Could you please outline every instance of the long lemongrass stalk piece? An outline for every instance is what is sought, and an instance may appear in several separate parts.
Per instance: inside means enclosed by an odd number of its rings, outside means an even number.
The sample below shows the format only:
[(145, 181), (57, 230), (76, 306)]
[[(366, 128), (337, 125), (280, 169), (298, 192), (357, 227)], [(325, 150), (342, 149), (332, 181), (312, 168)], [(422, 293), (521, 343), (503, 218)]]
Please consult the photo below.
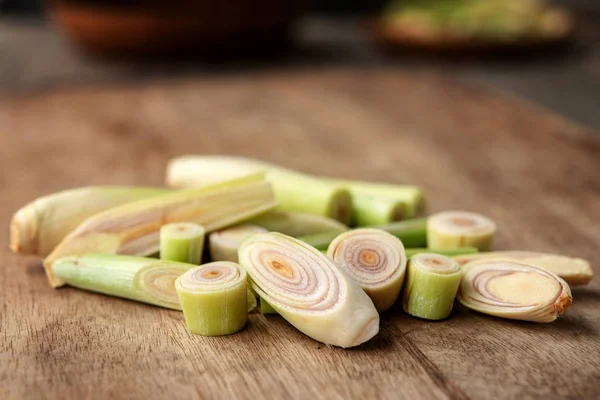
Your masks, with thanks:
[(455, 257), (455, 260), (461, 265), (477, 260), (510, 259), (517, 260), (543, 268), (555, 274), (566, 281), (570, 286), (585, 285), (589, 283), (593, 277), (593, 271), (588, 260), (560, 255), (526, 251), (496, 251), (469, 255), (463, 255)]
[[(401, 240), (405, 248), (419, 248), (427, 245), (427, 238), (426, 234), (427, 218), (421, 218), (396, 222), (391, 224), (368, 227), (364, 228), (380, 229), (395, 236)], [(298, 237), (298, 239), (320, 250), (326, 250), (330, 244), (340, 233), (334, 231)]]
[(252, 280), (253, 289), (264, 299), (284, 318), (303, 333), (316, 340), (328, 344), (343, 347), (353, 347), (365, 342), (375, 336), (379, 330), (379, 315), (371, 300), (355, 281), (318, 250), (296, 239), (277, 233), (256, 235), (244, 241), (239, 251), (240, 264), (246, 269)]
[(267, 233), (268, 230), (259, 226), (243, 224), (230, 227), (211, 233), (208, 237), (210, 253), (210, 257), (212, 261), (225, 261), (238, 262), (238, 250), (242, 242), (246, 239), (256, 234)]
[(199, 265), (200, 264), (204, 245), (205, 231), (203, 227), (197, 224), (188, 222), (180, 222), (163, 225), (160, 229), (160, 259), (183, 262)]
[(544, 269), (516, 260), (484, 260), (466, 263), (462, 268), (463, 273), (457, 299), (463, 305), (479, 312), (503, 318), (540, 322), (552, 322), (561, 314), (565, 312), (572, 304), (572, 298), (569, 286), (565, 281), (556, 275)]
[(86, 254), (79, 256), (69, 256), (61, 258), (55, 261), (53, 269), (56, 278), (71, 286), (91, 291), (174, 309), (181, 310), (174, 285), (175, 279), (193, 267), (194, 265), (170, 261), (131, 256), (108, 254)]
[(301, 212), (329, 217), (346, 224), (350, 223), (352, 200), (349, 191), (342, 185), (327, 183), (318, 178), (309, 175), (256, 160), (239, 157), (217, 156), (201, 156), (182, 156), (171, 160), (168, 166), (166, 181), (169, 186), (177, 188), (188, 188), (232, 178), (259, 170), (266, 170), (268, 180), (272, 183), (276, 198), (280, 205), (280, 210)]
[(423, 253), (437, 254), (445, 256), (455, 256), (470, 255), (478, 253), (478, 249), (474, 247), (461, 247), (463, 248), (447, 249), (440, 249), (418, 248), (406, 248), (406, 254), (409, 259), (415, 255)]
[(494, 235), (496, 231), (496, 225), (494, 221), (482, 215), (474, 213), (461, 211), (446, 211), (429, 216), (427, 224), (427, 235), (428, 247), (439, 249), (448, 249), (464, 247), (475, 247), (482, 251), (486, 251), (492, 248)]
[(191, 269), (177, 279), (175, 283), (175, 287), (183, 310), (187, 327), (193, 333), (205, 336), (227, 335), (237, 332), (243, 328), (246, 323), (248, 313), (247, 290), (247, 275), (245, 270), (235, 263), (229, 262), (213, 262)]
[(272, 211), (246, 221), (245, 224), (259, 226), (264, 228), (269, 231), (277, 232), (294, 237), (324, 232), (330, 232), (335, 231), (342, 232), (348, 230), (347, 226), (334, 219), (318, 215), (298, 212), (282, 211)]
[(276, 206), (270, 184), (264, 180), (263, 174), (259, 173), (248, 176), (200, 188), (175, 192), (115, 207), (88, 218), (66, 237), (43, 262), (51, 285), (55, 287), (63, 285), (62, 281), (56, 278), (52, 272), (53, 261), (63, 256), (93, 252), (138, 255), (150, 255), (159, 251), (159, 232), (162, 225), (173, 222), (194, 222), (203, 226), (209, 232), (231, 225), (269, 210)]
[(461, 279), (461, 271), (457, 262), (447, 257), (441, 255), (428, 253), (423, 253), (412, 256), (409, 263), (403, 298), (403, 308), (409, 315), (430, 320), (440, 320), (446, 318), (450, 315)]
[(404, 280), (407, 260), (403, 244), (399, 239), (387, 232), (376, 229), (357, 229), (341, 234), (333, 240), (329, 246), (327, 254), (332, 260), (355, 280), (371, 299), (376, 308), (380, 312), (386, 311), (394, 304), (400, 293)]
[(169, 189), (133, 187), (84, 187), (67, 190), (41, 197), (26, 205), (16, 212), (12, 218), (10, 232), (10, 247), (14, 252), (44, 256), (48, 255), (60, 242), (71, 231), (87, 218), (110, 208), (134, 201), (140, 200), (168, 193)]

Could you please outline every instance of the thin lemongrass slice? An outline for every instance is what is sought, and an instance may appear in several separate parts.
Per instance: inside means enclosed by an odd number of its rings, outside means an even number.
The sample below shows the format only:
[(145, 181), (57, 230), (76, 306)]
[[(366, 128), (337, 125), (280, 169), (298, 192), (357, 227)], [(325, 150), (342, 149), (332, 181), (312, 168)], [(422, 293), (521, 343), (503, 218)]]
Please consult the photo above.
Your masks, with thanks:
[(199, 265), (200, 264), (204, 245), (205, 231), (203, 227), (197, 224), (189, 222), (180, 222), (163, 225), (160, 230), (160, 259), (183, 262)]
[(428, 247), (439, 249), (449, 249), (463, 247), (475, 247), (482, 251), (487, 251), (492, 247), (494, 235), (496, 231), (496, 225), (494, 221), (482, 215), (474, 213), (461, 211), (447, 211), (432, 215), (428, 218), (427, 227), (427, 235)]
[(355, 281), (318, 250), (298, 240), (282, 234), (272, 233), (256, 235), (244, 241), (239, 251), (240, 262), (250, 275), (253, 287), (260, 297), (265, 300), (284, 318), (303, 333), (316, 340), (328, 344), (343, 347), (353, 347), (365, 342), (375, 336), (379, 330), (379, 315), (371, 300)]
[(200, 188), (180, 191), (154, 197), (149, 199), (128, 203), (105, 211), (88, 218), (72, 231), (44, 261), (46, 272), (52, 286), (57, 287), (64, 284), (51, 273), (54, 260), (63, 256), (94, 252), (99, 253), (113, 253), (144, 256), (158, 253), (160, 246), (160, 227), (166, 223), (187, 221), (201, 224), (209, 232), (231, 225), (269, 210), (276, 206), (270, 184), (264, 180), (264, 174), (259, 173), (249, 176)]
[(332, 260), (355, 280), (371, 299), (376, 308), (380, 312), (388, 310), (399, 296), (404, 280), (407, 260), (403, 244), (398, 238), (382, 230), (362, 228), (343, 233), (333, 240), (329, 246), (327, 254)]
[(463, 248), (447, 249), (440, 249), (418, 248), (406, 248), (406, 254), (409, 259), (415, 255), (423, 253), (438, 254), (446, 256), (454, 256), (469, 255), (473, 254), (478, 253), (478, 249), (474, 247), (461, 247)]
[(48, 255), (60, 242), (64, 237), (88, 217), (113, 207), (127, 203), (169, 193), (169, 189), (136, 187), (101, 187), (84, 187), (62, 191), (41, 197), (26, 205), (15, 213), (11, 222), (11, 228), (10, 247), (14, 252), (44, 256)]
[(484, 260), (467, 263), (462, 268), (463, 273), (457, 299), (463, 305), (479, 312), (503, 318), (540, 322), (552, 322), (561, 314), (565, 312), (572, 304), (572, 298), (569, 286), (563, 279), (544, 269), (516, 260)]
[(238, 250), (242, 242), (246, 239), (254, 235), (268, 232), (268, 230), (259, 226), (249, 225), (245, 224), (231, 227), (218, 231), (214, 232), (209, 235), (209, 242), (210, 256), (212, 261), (225, 261), (238, 262)]
[[(365, 227), (363, 228), (369, 228), (383, 230), (395, 236), (400, 239), (406, 248), (423, 247), (427, 245), (427, 239), (426, 234), (427, 222), (427, 218), (421, 218), (397, 222), (384, 225)], [(335, 231), (320, 233), (298, 237), (298, 239), (320, 250), (326, 250), (330, 244), (340, 233)]]
[(139, 257), (109, 254), (86, 254), (81, 256), (69, 256), (61, 258), (55, 261), (53, 269), (56, 276), (70, 286), (91, 291), (174, 309), (181, 310), (174, 285), (175, 279), (195, 266), (190, 264)]
[(352, 198), (349, 191), (344, 185), (326, 182), (317, 177), (257, 160), (242, 157), (189, 155), (175, 158), (168, 163), (166, 182), (169, 186), (177, 188), (188, 188), (228, 179), (260, 170), (265, 170), (267, 178), (272, 185), (281, 210), (294, 211), (325, 216), (339, 221), (347, 225), (350, 221), (352, 206)]
[(593, 271), (588, 260), (560, 255), (535, 252), (525, 251), (498, 251), (491, 252), (458, 256), (454, 258), (461, 265), (477, 260), (506, 259), (512, 259), (517, 260), (543, 268), (557, 275), (566, 281), (570, 286), (585, 285), (589, 283), (593, 277)]
[(205, 336), (215, 336), (232, 334), (242, 329), (246, 323), (248, 312), (247, 289), (247, 275), (245, 270), (235, 263), (229, 262), (212, 262), (189, 270), (175, 281), (175, 286), (184, 314), (187, 327), (193, 333)]
[(245, 222), (247, 224), (260, 226), (269, 231), (278, 232), (294, 237), (324, 232), (329, 232), (333, 231), (342, 232), (348, 229), (347, 226), (334, 219), (318, 215), (298, 212), (284, 211), (272, 211), (258, 216)]
[(406, 282), (403, 299), (403, 305), (404, 311), (413, 316), (430, 320), (440, 320), (446, 318), (450, 315), (461, 279), (461, 271), (457, 262), (447, 257), (441, 255), (428, 253), (422, 253), (413, 256), (409, 262)]

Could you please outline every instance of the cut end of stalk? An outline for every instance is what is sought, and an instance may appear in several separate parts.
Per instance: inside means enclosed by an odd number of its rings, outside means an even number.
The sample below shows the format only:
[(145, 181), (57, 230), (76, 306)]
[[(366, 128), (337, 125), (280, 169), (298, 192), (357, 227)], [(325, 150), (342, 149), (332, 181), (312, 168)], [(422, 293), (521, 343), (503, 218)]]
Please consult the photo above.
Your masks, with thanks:
[(224, 229), (213, 233), (209, 235), (209, 246), (211, 259), (214, 261), (225, 261), (238, 262), (238, 250), (243, 241), (252, 236), (257, 234), (268, 233), (266, 229), (259, 226), (251, 225), (240, 225)]
[(464, 247), (476, 247), (482, 251), (488, 250), (492, 245), (494, 235), (496, 231), (496, 225), (494, 221), (482, 215), (474, 213), (461, 211), (447, 211), (432, 215), (428, 218), (427, 225), (427, 233), (428, 247), (440, 249)]
[(195, 223), (187, 222), (178, 222), (164, 225), (161, 228), (161, 233), (165, 233), (169, 235), (169, 237), (176, 239), (188, 239), (191, 237), (195, 237), (204, 235), (205, 231), (203, 227)]
[(238, 284), (241, 279), (246, 279), (246, 273), (237, 263), (221, 261), (209, 263), (192, 269), (182, 275), (178, 281), (178, 287), (188, 292), (205, 292), (222, 291)]
[(144, 268), (139, 271), (134, 282), (135, 287), (141, 289), (158, 303), (166, 307), (174, 309), (181, 309), (174, 284), (175, 280), (189, 269), (190, 265), (184, 265), (178, 266), (174, 264), (157, 262)]
[(448, 275), (460, 272), (460, 267), (458, 263), (443, 255), (428, 253), (415, 254), (411, 259), (411, 263), (424, 271), (442, 275)]
[(341, 189), (332, 197), (329, 210), (329, 217), (340, 222), (345, 225), (350, 224), (352, 216), (352, 199), (351, 195), (349, 191), (345, 189)]
[(480, 312), (500, 317), (537, 322), (551, 322), (568, 309), (572, 303), (572, 297), (568, 284), (556, 275), (544, 269), (523, 262), (512, 260), (482, 260), (472, 262), (463, 266), (463, 275), (457, 299), (465, 306)]
[(34, 204), (30, 204), (15, 213), (12, 218), (10, 226), (10, 247), (13, 252), (17, 253), (32, 254), (36, 253), (38, 249), (37, 232), (37, 214), (35, 210)]

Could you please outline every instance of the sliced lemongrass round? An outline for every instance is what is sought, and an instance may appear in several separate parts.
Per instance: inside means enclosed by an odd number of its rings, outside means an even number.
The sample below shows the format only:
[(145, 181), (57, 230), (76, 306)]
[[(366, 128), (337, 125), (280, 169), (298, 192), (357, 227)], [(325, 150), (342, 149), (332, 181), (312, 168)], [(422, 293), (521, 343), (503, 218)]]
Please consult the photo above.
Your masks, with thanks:
[(565, 280), (570, 286), (585, 285), (589, 283), (593, 277), (593, 271), (588, 260), (560, 255), (526, 251), (497, 251), (468, 255), (455, 256), (455, 260), (461, 265), (477, 260), (506, 259), (514, 259), (543, 268), (555, 274)]
[(428, 247), (438, 249), (448, 249), (464, 247), (475, 247), (481, 251), (489, 250), (492, 246), (493, 242), (493, 238), (496, 231), (496, 225), (494, 221), (482, 215), (474, 213), (461, 211), (447, 211), (432, 215), (428, 218), (427, 225), (427, 237)]
[(379, 330), (379, 315), (371, 300), (355, 281), (318, 250), (298, 240), (282, 234), (272, 233), (255, 235), (244, 241), (239, 250), (240, 263), (247, 271), (251, 278), (253, 287), (260, 297), (265, 300), (284, 318), (303, 333), (320, 342), (341, 347), (353, 347), (365, 342), (375, 336)]
[(327, 254), (332, 260), (355, 280), (371, 299), (378, 311), (382, 312), (390, 308), (399, 296), (404, 281), (406, 266), (406, 256), (404, 246), (399, 239), (387, 232), (377, 229), (364, 228), (350, 231), (341, 234), (333, 240), (329, 246)]
[(538, 322), (551, 322), (568, 309), (572, 303), (572, 297), (568, 284), (556, 275), (544, 269), (529, 264), (514, 260), (494, 260), (475, 261), (462, 266), (463, 274), (457, 298), (460, 303), (469, 308), (490, 315), (505, 318)]
[(410, 259), (403, 299), (403, 309), (409, 314), (421, 318), (431, 320), (438, 320), (446, 318), (450, 315), (461, 279), (461, 271), (457, 262), (443, 255), (427, 253), (421, 253), (415, 255)]
[(201, 226), (195, 223), (187, 222), (180, 222), (163, 225), (160, 230), (160, 258), (164, 260), (179, 261), (198, 265), (201, 261), (205, 235), (205, 229)]
[(175, 286), (184, 315), (188, 329), (193, 333), (206, 336), (214, 336), (232, 334), (242, 329), (246, 323), (248, 311), (247, 290), (246, 282), (247, 278), (246, 271), (237, 264), (230, 262), (213, 262), (193, 268), (175, 280)]
[(212, 261), (225, 261), (238, 262), (238, 250), (242, 242), (246, 239), (256, 234), (265, 233), (269, 231), (263, 227), (252, 225), (238, 225), (215, 232), (209, 235), (209, 244), (210, 256)]

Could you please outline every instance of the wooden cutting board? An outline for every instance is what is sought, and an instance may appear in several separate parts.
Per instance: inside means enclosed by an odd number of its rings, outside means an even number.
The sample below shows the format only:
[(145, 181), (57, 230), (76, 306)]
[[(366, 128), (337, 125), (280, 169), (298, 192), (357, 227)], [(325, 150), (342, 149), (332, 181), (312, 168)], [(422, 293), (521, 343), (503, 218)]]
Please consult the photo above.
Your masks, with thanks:
[[(6, 227), (13, 211), (38, 196), (74, 186), (101, 184), (162, 185), (167, 159), (185, 153), (218, 153), (251, 156), (314, 173), (326, 173), (334, 176), (420, 184), (428, 190), (432, 210), (464, 209), (487, 214), (499, 222), (498, 249), (525, 249), (569, 254), (590, 259), (600, 273), (600, 141), (584, 129), (512, 98), (425, 75), (406, 75), (398, 71), (332, 70), (217, 76), (203, 79), (104, 89), (90, 88), (0, 98), (0, 222)], [(68, 288), (53, 290), (47, 283), (39, 259), (9, 253), (7, 228), (0, 230), (0, 295), (2, 302), (0, 333), (0, 398), (157, 398), (338, 399), (361, 398), (417, 399), (598, 398), (600, 394), (600, 285), (596, 277), (588, 287), (573, 289), (574, 304), (565, 316), (550, 324), (523, 323), (489, 317), (457, 307), (450, 318), (439, 323), (414, 319), (397, 310), (383, 315), (380, 334), (370, 342), (353, 350), (326, 347), (304, 336), (278, 316), (252, 315), (245, 330), (229, 337), (204, 338), (187, 333), (181, 313)]]

